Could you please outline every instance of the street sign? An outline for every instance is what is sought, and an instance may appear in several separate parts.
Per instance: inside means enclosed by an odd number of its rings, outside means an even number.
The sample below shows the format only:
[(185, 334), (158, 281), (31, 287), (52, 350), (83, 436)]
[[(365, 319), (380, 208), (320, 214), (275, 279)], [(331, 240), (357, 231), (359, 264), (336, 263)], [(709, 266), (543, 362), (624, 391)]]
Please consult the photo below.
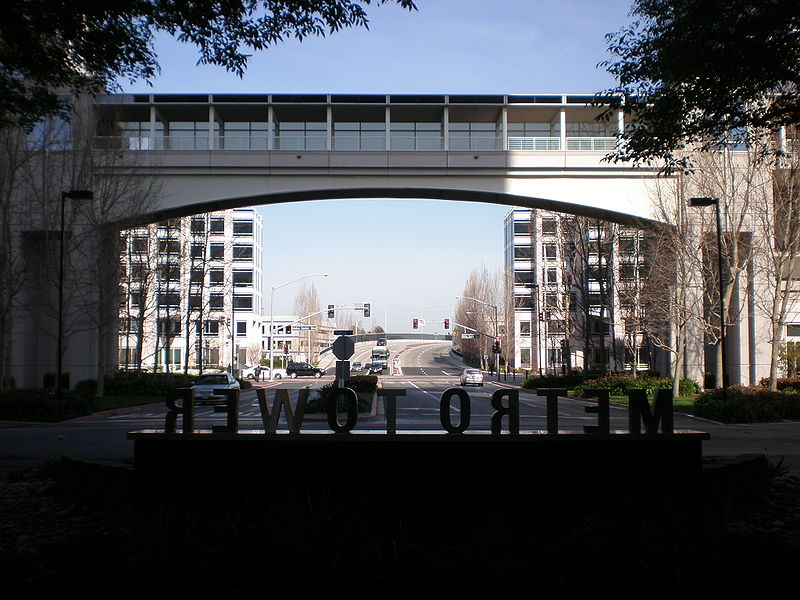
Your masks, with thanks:
[(353, 335), (353, 330), (335, 330), (334, 329), (333, 334), (339, 336), (344, 336)]
[(332, 350), (335, 356), (340, 360), (344, 361), (349, 359), (353, 355), (355, 348), (355, 342), (350, 338), (342, 335), (335, 340), (332, 346)]
[(316, 325), (301, 325), (299, 326), (295, 326), (294, 328), (298, 330), (307, 330), (309, 331), (318, 329)]
[(461, 337), (461, 339), (475, 339), (473, 338), (479, 337), (475, 334), (462, 334)]

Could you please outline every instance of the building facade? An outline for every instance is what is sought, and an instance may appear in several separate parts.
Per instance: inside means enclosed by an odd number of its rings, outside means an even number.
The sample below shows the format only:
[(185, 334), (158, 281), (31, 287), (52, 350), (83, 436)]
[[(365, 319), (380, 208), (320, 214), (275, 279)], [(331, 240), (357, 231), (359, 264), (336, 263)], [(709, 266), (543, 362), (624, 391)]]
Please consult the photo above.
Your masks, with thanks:
[(124, 231), (121, 260), (121, 292), (119, 350), (119, 368), (158, 371), (199, 371), (237, 368), (260, 361), (263, 352), (262, 241), (262, 218), (254, 208), (242, 208), (172, 219)]
[(542, 374), (562, 374), (575, 371), (610, 372), (629, 371), (664, 371), (668, 364), (648, 339), (644, 317), (647, 302), (649, 266), (653, 258), (646, 231), (631, 227), (549, 211), (516, 207), (505, 218), (505, 265), (512, 297), (508, 303), (509, 340), (513, 346), (510, 353), (514, 366)]

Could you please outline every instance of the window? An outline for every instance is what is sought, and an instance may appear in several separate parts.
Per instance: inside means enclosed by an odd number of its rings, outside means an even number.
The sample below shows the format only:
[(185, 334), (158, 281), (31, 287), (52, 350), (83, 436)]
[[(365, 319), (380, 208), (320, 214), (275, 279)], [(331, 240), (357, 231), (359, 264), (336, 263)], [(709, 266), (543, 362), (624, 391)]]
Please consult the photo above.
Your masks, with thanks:
[(217, 234), (221, 235), (224, 234), (224, 218), (211, 218), (209, 222), (209, 233), (213, 234)]
[(162, 293), (164, 292), (158, 294), (158, 307), (178, 307), (180, 304), (180, 295), (176, 293)]
[(180, 243), (178, 240), (168, 239), (159, 239), (159, 251), (161, 254), (172, 255), (178, 255), (180, 252)]
[(119, 363), (123, 364), (132, 365), (130, 364), (136, 365), (140, 363), (139, 357), (139, 353), (137, 348), (119, 348)]
[(253, 247), (250, 245), (233, 245), (233, 260), (252, 260), (253, 256)]
[(514, 246), (514, 260), (530, 260), (534, 258), (534, 252), (532, 247), (528, 245), (522, 246)]
[(132, 253), (139, 254), (146, 254), (148, 251), (149, 241), (149, 237), (134, 237), (131, 241), (130, 249)]
[(190, 255), (192, 259), (203, 259), (205, 254), (205, 244), (191, 244), (190, 251)]
[(158, 323), (158, 335), (166, 335), (175, 336), (181, 334), (181, 319), (170, 318), (168, 319), (161, 319)]
[(252, 310), (253, 302), (252, 295), (234, 295), (233, 303), (234, 309), (241, 310)]
[(201, 268), (192, 268), (190, 274), (190, 283), (195, 284), (202, 284), (204, 280), (204, 270)]
[(253, 221), (235, 220), (233, 223), (233, 235), (236, 236), (252, 235), (254, 230), (254, 226)]
[(219, 364), (219, 348), (214, 347), (212, 348), (203, 348), (203, 360), (204, 364), (209, 365), (214, 365)]
[(520, 337), (530, 337), (531, 333), (531, 321), (520, 321)]
[(792, 337), (800, 337), (800, 324), (788, 324), (786, 327), (786, 335)]
[(553, 218), (548, 218), (546, 219), (542, 219), (541, 223), (542, 233), (545, 235), (555, 235), (557, 232), (557, 220)]
[(244, 321), (237, 321), (236, 324), (236, 335), (239, 336), (246, 336), (247, 332), (247, 323)]
[(233, 271), (233, 278), (234, 286), (253, 286), (253, 270), (247, 270), (245, 271)]
[[(219, 321), (215, 320), (204, 320), (202, 330), (203, 335), (210, 335), (215, 336), (219, 334)], [(200, 334), (200, 321), (195, 321), (195, 333)]]
[(192, 218), (191, 223), (191, 233), (197, 235), (203, 235), (205, 232), (205, 218)]
[(174, 365), (181, 365), (181, 348), (169, 348), (164, 350), (164, 363)]
[(209, 269), (209, 281), (211, 285), (224, 285), (224, 269)]
[(159, 278), (161, 281), (168, 282), (175, 282), (179, 281), (180, 277), (180, 266), (176, 264), (161, 264), (158, 268)]
[(209, 306), (211, 310), (224, 310), (224, 298), (223, 294), (210, 294), (209, 299)]
[(209, 253), (209, 257), (213, 260), (224, 260), (224, 244), (210, 244)]
[(558, 280), (557, 275), (558, 271), (554, 268), (547, 268), (545, 275), (545, 279), (546, 283), (551, 284), (556, 284)]
[(518, 270), (514, 272), (514, 281), (515, 285), (530, 285), (534, 283), (534, 276), (532, 271), (524, 270), (526, 271)]
[(530, 235), (532, 227), (531, 223), (528, 221), (514, 221), (514, 234), (519, 235)]
[(521, 348), (520, 351), (520, 357), (521, 367), (531, 368), (531, 348)]
[(555, 260), (557, 257), (557, 245), (549, 243), (547, 244), (543, 244), (543, 256), (548, 260)]

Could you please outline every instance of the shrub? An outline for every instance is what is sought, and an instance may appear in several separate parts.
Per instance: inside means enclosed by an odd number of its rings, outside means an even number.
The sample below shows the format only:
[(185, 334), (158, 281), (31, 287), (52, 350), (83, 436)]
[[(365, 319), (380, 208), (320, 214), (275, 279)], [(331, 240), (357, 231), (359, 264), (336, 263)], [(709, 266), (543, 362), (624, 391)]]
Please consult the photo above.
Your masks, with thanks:
[(54, 393), (41, 390), (16, 390), (0, 394), (0, 419), (33, 422), (59, 422), (91, 414), (94, 410), (94, 405), (91, 397), (87, 397), (71, 392), (64, 393), (61, 400), (57, 399)]
[[(369, 412), (372, 407), (372, 397), (373, 393), (377, 388), (377, 376), (356, 376), (346, 380), (345, 385), (356, 392), (358, 400), (358, 412)], [(328, 406), (328, 402), (334, 398), (337, 388), (334, 381), (323, 386), (317, 390), (318, 394), (315, 398), (310, 399), (307, 405), (307, 412), (312, 413), (327, 412)]]
[(564, 388), (571, 389), (585, 382), (587, 378), (585, 375), (577, 374), (572, 375), (558, 376), (550, 376), (530, 377), (522, 382), (521, 386), (527, 389), (550, 388)]
[[(186, 387), (192, 385), (194, 377), (171, 373), (153, 373), (120, 371), (105, 377), (104, 395), (109, 396), (165, 396), (167, 392), (178, 387)], [(96, 385), (96, 380), (85, 380), (78, 383), (75, 387), (75, 393), (88, 398), (95, 397)], [(245, 389), (250, 384), (241, 386)]]
[(800, 394), (793, 391), (780, 391), (774, 392), (762, 387), (731, 386), (725, 390), (718, 389), (704, 393), (696, 400), (693, 411), (696, 416), (727, 423), (773, 422), (788, 419), (800, 419)]
[[(778, 390), (791, 390), (800, 391), (800, 377), (789, 377), (785, 378), (777, 378), (777, 386)], [(760, 386), (767, 387), (769, 383), (769, 377), (763, 378), (759, 381)]]
[[(634, 377), (627, 374), (617, 374), (589, 380), (576, 388), (576, 394), (582, 395), (587, 388), (597, 388), (610, 390), (610, 396), (625, 396), (631, 389), (644, 389), (648, 394), (652, 394), (655, 389), (671, 389), (673, 385), (672, 379), (647, 376)], [(699, 392), (699, 387), (696, 382), (683, 378), (679, 383), (679, 394), (683, 396), (692, 395)]]

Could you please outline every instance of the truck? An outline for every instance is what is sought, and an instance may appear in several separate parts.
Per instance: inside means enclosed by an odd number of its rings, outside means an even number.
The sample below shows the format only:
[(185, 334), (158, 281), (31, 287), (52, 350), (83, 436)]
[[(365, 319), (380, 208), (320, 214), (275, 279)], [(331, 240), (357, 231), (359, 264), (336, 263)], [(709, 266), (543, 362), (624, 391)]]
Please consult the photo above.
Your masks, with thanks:
[(383, 370), (388, 367), (389, 356), (390, 354), (388, 346), (377, 346), (372, 349), (371, 354), (371, 362), (380, 364)]

